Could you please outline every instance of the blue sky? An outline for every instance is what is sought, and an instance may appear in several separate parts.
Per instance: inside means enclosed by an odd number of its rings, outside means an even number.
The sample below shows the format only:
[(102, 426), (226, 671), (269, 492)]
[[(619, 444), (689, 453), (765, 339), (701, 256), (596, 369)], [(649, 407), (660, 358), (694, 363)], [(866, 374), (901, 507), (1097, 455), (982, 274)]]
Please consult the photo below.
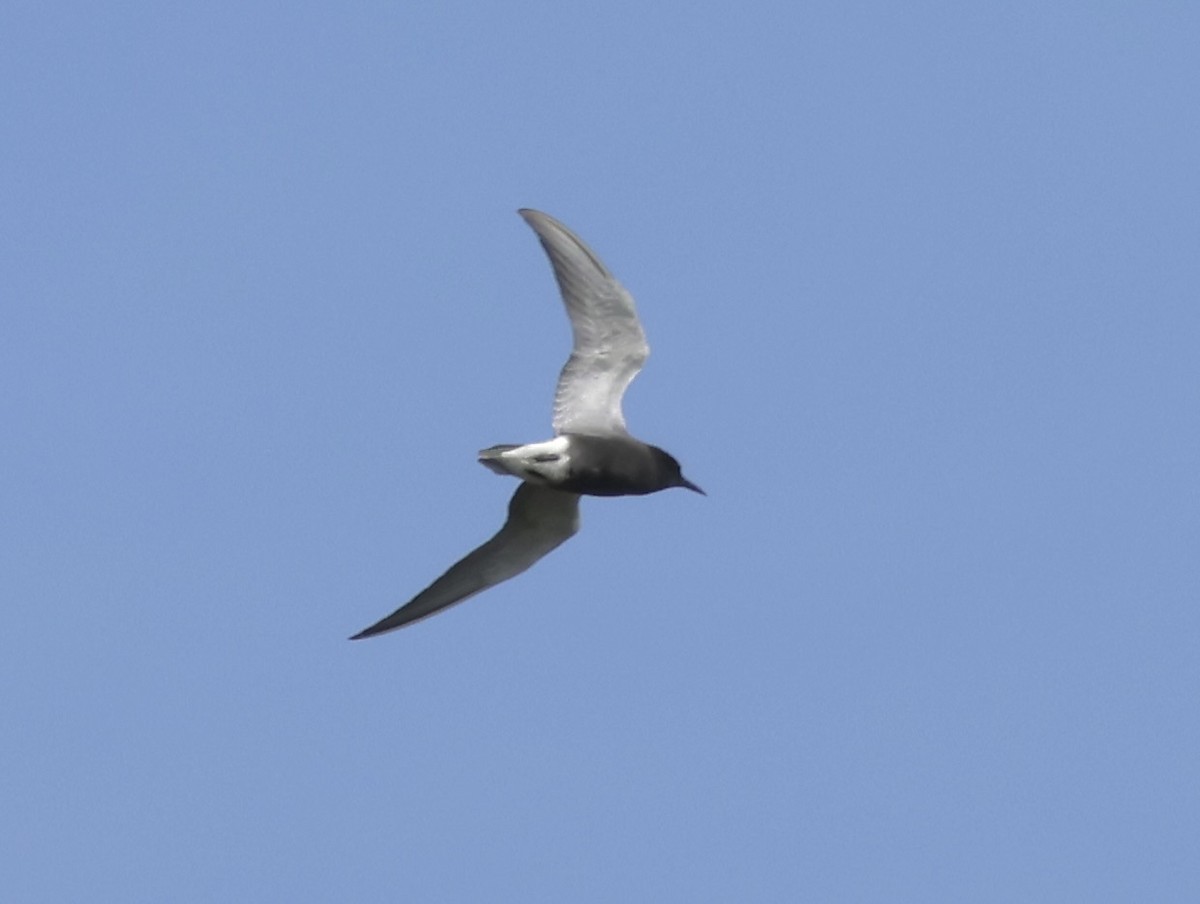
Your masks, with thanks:
[[(0, 688), (0, 897), (14, 901), (1194, 901), (1200, 899), (1200, 611), (1200, 364), (1200, 13), (1189, 3), (307, 4), (15, 4), (0, 11), (0, 231), (0, 508)], [(474, 462), (482, 446), (547, 439), (553, 384), (570, 336), (544, 254), (514, 209), (546, 209), (582, 234), (636, 296), (654, 354), (625, 401), (634, 433), (671, 450), (708, 494), (584, 500), (582, 533), (522, 577), (408, 630), (358, 644), (345, 638), (400, 605), (499, 525), (513, 487)]]

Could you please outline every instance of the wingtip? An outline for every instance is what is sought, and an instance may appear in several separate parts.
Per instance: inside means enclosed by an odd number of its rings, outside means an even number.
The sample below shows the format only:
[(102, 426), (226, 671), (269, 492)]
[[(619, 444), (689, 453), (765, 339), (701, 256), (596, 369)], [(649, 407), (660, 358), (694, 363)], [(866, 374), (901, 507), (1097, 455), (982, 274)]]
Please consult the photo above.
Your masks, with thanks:
[(582, 241), (569, 227), (555, 217), (543, 211), (531, 208), (520, 208), (517, 212), (538, 235), (543, 237), (546, 230), (550, 230), (563, 233), (576, 244), (586, 247)]
[(347, 638), (351, 641), (356, 641), (371, 638), (395, 629), (402, 626), (403, 623), (399, 624), (388, 624), (394, 617), (390, 616), (382, 620)]
[(421, 619), (420, 618), (396, 619), (394, 614), (370, 626), (348, 638), (352, 642), (371, 638), (395, 631)]
[(517, 212), (525, 221), (531, 225), (539, 221), (548, 221), (554, 223), (558, 223), (555, 219), (549, 215), (536, 209), (530, 208), (519, 208)]

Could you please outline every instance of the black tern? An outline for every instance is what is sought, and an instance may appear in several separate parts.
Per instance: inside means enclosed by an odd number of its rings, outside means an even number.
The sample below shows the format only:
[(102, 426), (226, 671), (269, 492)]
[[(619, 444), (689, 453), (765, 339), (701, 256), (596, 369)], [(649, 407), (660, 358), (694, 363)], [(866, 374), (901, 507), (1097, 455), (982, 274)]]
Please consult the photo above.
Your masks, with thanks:
[(522, 482), (509, 502), (508, 519), (497, 534), (457, 563), (402, 608), (350, 638), (356, 640), (395, 630), (427, 617), (521, 573), (579, 531), (579, 496), (643, 495), (678, 486), (703, 494), (703, 490), (682, 476), (679, 461), (660, 448), (638, 441), (628, 433), (621, 407), (622, 396), (647, 359), (650, 351), (631, 296), (582, 240), (561, 223), (544, 213), (522, 208), (519, 213), (538, 236), (550, 260), (572, 326), (573, 350), (559, 377), (553, 410), (554, 439), (533, 444), (492, 446), (478, 453), (479, 462), (497, 474), (517, 476)]

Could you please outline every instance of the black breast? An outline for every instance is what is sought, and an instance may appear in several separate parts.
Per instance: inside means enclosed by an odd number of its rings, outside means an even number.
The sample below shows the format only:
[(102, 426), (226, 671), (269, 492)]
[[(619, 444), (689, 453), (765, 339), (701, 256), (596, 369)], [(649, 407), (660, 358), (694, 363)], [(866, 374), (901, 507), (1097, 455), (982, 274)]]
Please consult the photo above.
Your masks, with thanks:
[(600, 496), (643, 495), (664, 489), (671, 485), (654, 448), (629, 437), (611, 436), (569, 435), (570, 474), (566, 480), (556, 486), (561, 489), (577, 493)]

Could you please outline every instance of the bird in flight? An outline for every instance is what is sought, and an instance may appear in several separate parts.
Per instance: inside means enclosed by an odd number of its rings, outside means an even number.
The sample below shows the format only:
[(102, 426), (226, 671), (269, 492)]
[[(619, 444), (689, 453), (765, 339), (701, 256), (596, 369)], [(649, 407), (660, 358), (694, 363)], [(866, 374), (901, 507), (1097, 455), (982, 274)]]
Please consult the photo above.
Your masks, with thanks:
[(554, 439), (523, 445), (494, 445), (478, 453), (479, 462), (497, 474), (515, 476), (522, 481), (509, 503), (507, 520), (497, 534), (457, 563), (404, 606), (352, 637), (353, 641), (395, 630), (427, 617), (521, 573), (575, 534), (579, 527), (579, 496), (643, 495), (678, 486), (703, 494), (701, 489), (682, 475), (679, 462), (664, 450), (630, 436), (621, 409), (622, 396), (650, 353), (631, 295), (580, 238), (550, 215), (524, 208), (519, 213), (537, 235), (550, 260), (573, 330), (573, 349), (560, 374), (553, 409)]

